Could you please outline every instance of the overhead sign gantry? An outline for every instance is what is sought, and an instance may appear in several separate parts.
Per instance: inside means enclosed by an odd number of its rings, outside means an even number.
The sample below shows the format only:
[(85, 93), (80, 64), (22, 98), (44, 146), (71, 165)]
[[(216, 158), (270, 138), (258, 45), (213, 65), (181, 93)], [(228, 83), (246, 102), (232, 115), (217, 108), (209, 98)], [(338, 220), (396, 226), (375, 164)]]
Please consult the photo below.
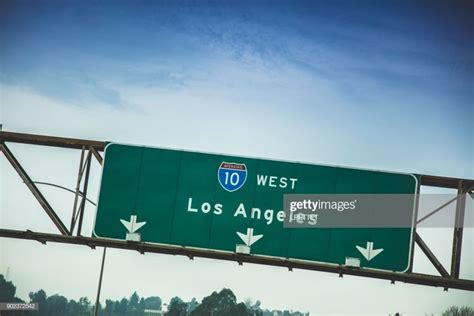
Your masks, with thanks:
[[(34, 227), (25, 231), (0, 228), (0, 237), (35, 240), (42, 243), (53, 242), (70, 244), (133, 250), (143, 253), (158, 253), (196, 257), (279, 266), (294, 269), (304, 269), (388, 280), (425, 285), (474, 291), (474, 280), (460, 278), (460, 270), (466, 197), (474, 191), (474, 180), (415, 174), (417, 181), (410, 175), (404, 174), (281, 162), (220, 155), (167, 151), (166, 156), (172, 167), (165, 169), (152, 163), (165, 150), (114, 144), (118, 151), (125, 149), (139, 153), (140, 166), (114, 166), (114, 161), (128, 164), (129, 157), (118, 154), (119, 160), (111, 159), (105, 164), (103, 184), (95, 228), (97, 234), (107, 234), (112, 238), (85, 237), (81, 230), (84, 216), (90, 168), (94, 156), (101, 165), (106, 142), (0, 131), (0, 150), (58, 229), (59, 233), (34, 232)], [(324, 244), (330, 251), (319, 249), (312, 240), (301, 239), (311, 251), (299, 246), (293, 247), (292, 240), (301, 234), (322, 242), (321, 236), (313, 235), (320, 229), (309, 228), (284, 229), (278, 217), (280, 205), (273, 204), (285, 193), (340, 193), (355, 192), (354, 187), (361, 189), (355, 193), (373, 192), (388, 193), (412, 193), (414, 185), (418, 193), (421, 186), (456, 189), (458, 193), (456, 197), (419, 219), (415, 208), (413, 227), (400, 227), (397, 236), (385, 228), (335, 228), (328, 243)], [(80, 161), (70, 226), (58, 215), (10, 149), (8, 143), (18, 143), (80, 150)], [(445, 268), (416, 230), (416, 224), (431, 216), (451, 203), (456, 205), (450, 268)], [(116, 193), (115, 199), (120, 200), (129, 195), (125, 207), (117, 205), (117, 214), (112, 214), (106, 200), (113, 197), (105, 190), (109, 186), (113, 188), (114, 183), (106, 184), (108, 168), (122, 170), (121, 177), (127, 178), (123, 170), (130, 170), (130, 177), (146, 177), (134, 182), (135, 195)], [(169, 187), (167, 194), (178, 193), (167, 201), (176, 203), (164, 209), (176, 218), (171, 222), (157, 220), (162, 209), (153, 207), (153, 203), (164, 203), (152, 189), (156, 181), (176, 180)], [(413, 272), (414, 244), (418, 246), (440, 275), (426, 274)], [(374, 230), (373, 234), (347, 235), (340, 232), (354, 229), (364, 232)], [(355, 267), (347, 264), (342, 258), (359, 258), (361, 266)], [(282, 231), (291, 231), (290, 237), (276, 238)], [(341, 244), (332, 236), (348, 237)], [(195, 163), (182, 164), (191, 157), (196, 157)], [(398, 243), (397, 237), (403, 240), (398, 249), (390, 248)], [(102, 221), (111, 223), (111, 228), (101, 227)], [(210, 192), (202, 195), (199, 183)], [(205, 231), (192, 228), (194, 223)], [(385, 229), (386, 233), (380, 234), (376, 231)], [(167, 226), (167, 230), (160, 229), (160, 225)], [(178, 180), (189, 181), (181, 185)], [(407, 258), (409, 263), (405, 272)], [(245, 218), (241, 204), (245, 209)], [(193, 183), (198, 178), (202, 181)]]

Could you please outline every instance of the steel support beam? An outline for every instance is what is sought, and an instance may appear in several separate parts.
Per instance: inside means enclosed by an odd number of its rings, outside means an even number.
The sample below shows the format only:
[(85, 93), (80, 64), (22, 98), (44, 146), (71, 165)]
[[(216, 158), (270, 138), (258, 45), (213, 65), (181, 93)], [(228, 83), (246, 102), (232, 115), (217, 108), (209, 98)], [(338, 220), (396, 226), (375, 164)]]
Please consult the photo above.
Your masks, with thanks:
[(9, 149), (5, 144), (0, 144), (0, 148), (3, 153), (12, 166), (32, 193), (48, 215), (54, 224), (63, 235), (69, 235), (70, 233), (66, 227), (50, 205), (46, 199), (33, 182), (26, 172), (12, 153)]
[(101, 155), (99, 153), (94, 147), (90, 146), (89, 145), (89, 149), (92, 153), (96, 159), (99, 163), (101, 165), (102, 165), (103, 159)]
[(368, 269), (352, 268), (340, 265), (333, 265), (268, 257), (253, 255), (243, 255), (230, 252), (204, 250), (191, 248), (144, 243), (129, 242), (125, 241), (78, 236), (69, 236), (13, 230), (0, 229), (0, 237), (36, 240), (43, 243), (52, 242), (81, 245), (85, 245), (92, 248), (97, 247), (103, 247), (133, 250), (143, 253), (157, 253), (173, 255), (182, 255), (190, 258), (199, 257), (239, 262), (239, 264), (246, 263), (262, 264), (267, 265), (284, 267), (290, 270), (295, 269), (300, 269), (327, 272), (335, 273), (339, 275), (349, 275), (379, 279), (430, 286), (474, 291), (474, 280), (455, 279), (416, 273), (394, 273)]
[(105, 147), (105, 142), (89, 140), (69, 138), (59, 137), (40, 135), (10, 132), (0, 131), (0, 143), (9, 142), (38, 145), (67, 148), (82, 149), (82, 146), (91, 147), (98, 151), (103, 151)]
[(458, 199), (456, 205), (456, 209), (454, 225), (453, 245), (452, 249), (451, 266), (451, 276), (455, 278), (459, 277), (462, 244), (465, 209), (466, 199), (466, 193), (464, 187), (464, 182), (461, 180), (458, 185)]
[[(83, 145), (87, 148), (91, 147), (98, 152), (104, 151), (106, 142), (102, 141), (89, 140), (70, 138), (21, 133), (0, 131), (0, 143), (9, 142), (49, 146), (65, 148), (69, 148), (82, 149)], [(420, 185), (433, 186), (457, 189), (460, 178), (456, 178), (417, 174), (416, 176), (420, 179)], [(470, 180), (464, 179), (464, 183), (466, 187), (474, 187), (474, 180)], [(94, 152), (92, 153), (96, 156)]]
[(447, 177), (428, 175), (417, 175), (417, 176), (420, 180), (420, 185), (436, 187), (441, 187), (445, 188), (458, 189), (458, 185), (460, 180), (463, 180), (466, 187), (473, 187), (474, 185), (474, 180)]
[(83, 193), (80, 206), (79, 209), (79, 221), (78, 225), (77, 236), (81, 234), (83, 219), (85, 207), (85, 204), (87, 196), (88, 185), (89, 177), (91, 162), (92, 155), (90, 151), (89, 152), (86, 161), (85, 177), (83, 187)]
[(415, 233), (415, 240), (418, 245), (426, 256), (441, 275), (441, 276), (445, 277), (449, 277), (449, 273), (447, 271), (439, 261), (420, 236), (419, 235), (418, 233)]
[(71, 234), (73, 234), (76, 220), (76, 216), (77, 206), (79, 196), (81, 180), (82, 180), (83, 170), (83, 165), (85, 152), (85, 148), (83, 145), (81, 152), (80, 163), (79, 165), (77, 178), (75, 190), (75, 195), (71, 219), (70, 230)]

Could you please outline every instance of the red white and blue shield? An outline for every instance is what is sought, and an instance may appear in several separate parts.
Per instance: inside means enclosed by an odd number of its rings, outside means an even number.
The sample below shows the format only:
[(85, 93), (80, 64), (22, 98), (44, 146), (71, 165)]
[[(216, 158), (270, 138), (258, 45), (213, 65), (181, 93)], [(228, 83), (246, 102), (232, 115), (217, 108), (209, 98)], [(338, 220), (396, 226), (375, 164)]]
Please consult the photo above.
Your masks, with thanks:
[(244, 184), (246, 180), (247, 176), (247, 169), (245, 164), (230, 163), (226, 162), (222, 162), (219, 167), (218, 172), (218, 180), (221, 186), (226, 190), (230, 192), (236, 191), (241, 188)]

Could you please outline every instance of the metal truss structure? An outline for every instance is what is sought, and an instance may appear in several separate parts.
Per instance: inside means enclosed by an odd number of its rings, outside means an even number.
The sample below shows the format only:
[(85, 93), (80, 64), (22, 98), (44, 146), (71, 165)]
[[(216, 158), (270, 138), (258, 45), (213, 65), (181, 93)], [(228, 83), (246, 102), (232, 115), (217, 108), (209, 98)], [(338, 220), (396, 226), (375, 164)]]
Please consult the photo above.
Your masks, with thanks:
[[(350, 275), (388, 280), (392, 283), (396, 281), (444, 288), (446, 290), (450, 288), (474, 291), (474, 280), (462, 279), (459, 276), (462, 251), (463, 227), (466, 204), (466, 194), (472, 192), (474, 188), (474, 180), (433, 176), (417, 174), (419, 181), (418, 193), (421, 186), (457, 189), (458, 196), (417, 221), (419, 223), (451, 203), (456, 202), (454, 230), (452, 243), (451, 266), (449, 271), (445, 268), (416, 231), (416, 226), (413, 232), (413, 239), (411, 263), (408, 272), (402, 273), (393, 273), (361, 268), (355, 268), (342, 265), (326, 264), (254, 255), (247, 255), (175, 246), (160, 245), (142, 242), (135, 242), (105, 239), (83, 236), (81, 233), (88, 187), (90, 169), (93, 157), (101, 164), (103, 160), (100, 153), (104, 151), (106, 142), (0, 131), (0, 150), (34, 196), (59, 231), (59, 235), (28, 230), (24, 231), (0, 228), (0, 237), (35, 240), (43, 244), (53, 242), (88, 246), (93, 249), (100, 247), (134, 250), (142, 253), (157, 253), (186, 256), (190, 258), (199, 257), (239, 262), (240, 266), (244, 263), (252, 263), (284, 267), (290, 270), (297, 269), (311, 270), (336, 273), (341, 277), (345, 275)], [(11, 151), (7, 145), (9, 142), (80, 150), (80, 158), (71, 219), (68, 227), (59, 217)], [(436, 269), (440, 275), (421, 274), (412, 272), (415, 243), (419, 247)]]

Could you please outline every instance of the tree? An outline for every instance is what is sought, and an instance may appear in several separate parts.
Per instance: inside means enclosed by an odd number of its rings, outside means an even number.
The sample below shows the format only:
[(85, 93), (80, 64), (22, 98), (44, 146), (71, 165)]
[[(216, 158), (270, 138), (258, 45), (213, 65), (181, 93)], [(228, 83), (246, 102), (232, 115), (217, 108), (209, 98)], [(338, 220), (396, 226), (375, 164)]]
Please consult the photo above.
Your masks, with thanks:
[(79, 301), (77, 302), (74, 300), (70, 300), (67, 305), (67, 311), (66, 315), (75, 316), (89, 316), (90, 314), (90, 304), (89, 300), (85, 297), (81, 297)]
[(0, 302), (21, 302), (21, 300), (17, 298), (16, 299), (15, 293), (16, 295), (16, 288), (11, 281), (6, 281), (6, 280), (2, 274), (0, 274)]
[[(247, 308), (244, 303), (239, 303), (229, 310), (231, 315), (239, 316), (243, 316), (252, 315)], [(227, 315), (227, 313), (225, 312), (220, 314), (218, 315)]]
[(141, 315), (143, 314), (145, 309), (146, 309), (145, 299), (142, 297), (139, 302), (138, 307), (140, 314)]
[(187, 310), (188, 314), (190, 314), (196, 309), (199, 304), (199, 303), (194, 296), (191, 301), (186, 305), (188, 305)]
[(162, 305), (162, 301), (160, 297), (156, 296), (151, 296), (153, 297), (149, 297), (145, 298), (145, 305), (146, 309), (162, 310), (161, 309)]
[(104, 313), (105, 316), (111, 316), (115, 314), (113, 314), (114, 308), (114, 301), (109, 299), (107, 299), (106, 302)]
[(57, 294), (46, 298), (46, 309), (48, 313), (48, 316), (61, 316), (66, 315), (67, 305), (68, 301), (64, 296), (58, 295)]
[(251, 314), (256, 316), (263, 315), (263, 312), (260, 306), (261, 306), (261, 301), (257, 300), (254, 305), (249, 297), (244, 302), (245, 305)]
[(38, 303), (39, 309), (39, 311), (35, 312), (34, 315), (44, 316), (48, 315), (47, 311), (46, 296), (47, 298), (46, 293), (44, 290), (40, 289), (39, 291), (35, 292), (31, 292), (29, 293), (29, 297), (31, 302)]
[(80, 307), (81, 305), (84, 309), (88, 310), (91, 304), (90, 300), (86, 297), (82, 297), (79, 300)]
[[(261, 302), (257, 300), (254, 304), (251, 299), (246, 299), (245, 303), (238, 303), (236, 297), (232, 291), (224, 288), (219, 292), (214, 291), (212, 294), (204, 298), (201, 304), (194, 297), (190, 302), (186, 303), (180, 297), (173, 297), (170, 301), (166, 315), (169, 316), (225, 316), (229, 315), (238, 316), (254, 316), (273, 315), (273, 312), (261, 310)], [(15, 315), (21, 316), (25, 315), (38, 316), (90, 316), (92, 311), (93, 306), (87, 297), (82, 297), (77, 301), (73, 300), (69, 300), (64, 296), (57, 294), (48, 297), (45, 291), (41, 289), (36, 292), (29, 292), (30, 302), (34, 302), (39, 304), (39, 310), (23, 312), (24, 311), (15, 312)], [(108, 299), (105, 302), (105, 306), (98, 305), (99, 315), (104, 316), (144, 316), (144, 309), (158, 310), (162, 310), (162, 301), (160, 297), (156, 296), (145, 298), (139, 296), (135, 291), (128, 300), (126, 297), (116, 301)], [(12, 282), (7, 282), (4, 277), (0, 274), (0, 301), (13, 302), (22, 302), (15, 296), (16, 288)], [(473, 310), (468, 307), (452, 307), (444, 312), (442, 316), (474, 316)], [(284, 315), (303, 315), (299, 312), (291, 313), (285, 310)], [(277, 311), (281, 315), (282, 311)]]
[(165, 316), (186, 316), (187, 312), (187, 304), (183, 302), (182, 298), (177, 297), (173, 297), (170, 301), (169, 305), (168, 306), (168, 311)]
[(233, 292), (229, 289), (223, 289), (218, 293), (214, 291), (210, 296), (204, 298), (201, 303), (192, 313), (193, 316), (209, 316), (207, 315), (218, 316), (233, 315), (237, 316), (250, 315), (250, 313), (244, 303), (237, 304), (236, 298)]
[(474, 316), (474, 309), (471, 309), (473, 308), (467, 306), (459, 307), (456, 306), (452, 306), (442, 313), (442, 316)]
[[(0, 302), (19, 303), (24, 301), (16, 297), (16, 288), (12, 282), (10, 281), (6, 281), (6, 280), (2, 274), (0, 274)], [(23, 311), (17, 311), (16, 310), (15, 315), (21, 316), (19, 315), (27, 315), (25, 314), (29, 312)]]
[(118, 304), (116, 312), (118, 315), (122, 315), (125, 316), (127, 311), (128, 305), (128, 300), (126, 298), (122, 298), (122, 299)]
[(139, 295), (135, 292), (131, 295), (127, 308), (127, 315), (134, 316), (138, 316), (139, 314), (139, 299), (140, 301)]

